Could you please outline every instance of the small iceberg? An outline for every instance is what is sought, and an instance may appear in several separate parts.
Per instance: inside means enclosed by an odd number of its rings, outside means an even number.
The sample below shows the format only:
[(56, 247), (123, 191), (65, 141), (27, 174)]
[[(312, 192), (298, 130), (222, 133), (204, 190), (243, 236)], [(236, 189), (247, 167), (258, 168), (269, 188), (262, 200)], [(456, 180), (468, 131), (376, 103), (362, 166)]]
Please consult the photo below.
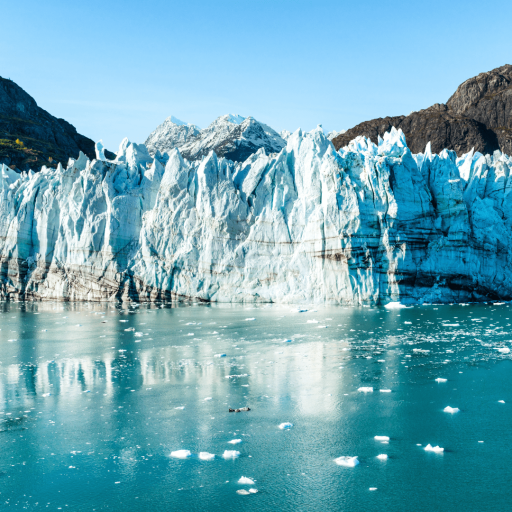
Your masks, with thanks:
[(282, 341), (286, 343), (291, 343), (292, 341), (292, 339), (286, 339)]
[(378, 441), (388, 441), (391, 439), (387, 436), (380, 436), (376, 435), (378, 436), (374, 436), (374, 439)]
[(235, 459), (239, 457), (240, 456), (240, 452), (235, 450), (225, 450), (222, 456), (225, 459)]
[(460, 411), (460, 409), (458, 408), (453, 408), (449, 406), (448, 406), (444, 408), (443, 411), (449, 413), (456, 413)]
[(181, 449), (183, 450), (172, 451), (170, 455), (172, 457), (181, 459), (185, 459), (191, 457), (192, 453), (188, 450), (187, 450)]
[(242, 443), (242, 440), (240, 439), (234, 439), (230, 441), (227, 442), (230, 444), (237, 444)]
[(211, 453), (205, 452), (200, 452), (199, 455), (199, 459), (202, 460), (206, 461), (210, 461), (214, 460), (215, 456), (216, 455)]
[(375, 487), (370, 487), (369, 490), (371, 491), (375, 491), (378, 489)]
[(510, 349), (507, 347), (503, 347), (496, 349), (501, 353), (506, 354), (510, 353)]
[(445, 378), (436, 378), (435, 381), (439, 383), (447, 382), (447, 379)]
[(380, 389), (380, 392), (383, 393), (391, 393), (391, 389)]
[(358, 465), (359, 464), (358, 457), (356, 456), (350, 457), (352, 456), (342, 456), (335, 459), (334, 458), (334, 462), (338, 465), (346, 467), (354, 467)]
[(377, 458), (381, 460), (386, 460), (388, 459), (388, 455), (386, 454), (381, 454), (377, 455)]
[(359, 390), (357, 391), (365, 393), (373, 392), (373, 387), (361, 387), (357, 389)]
[(243, 476), (238, 480), (238, 484), (245, 485), (254, 485), (255, 483), (253, 479)]
[(244, 489), (239, 489), (241, 490), (237, 490), (236, 493), (240, 495), (249, 495), (250, 493), (250, 492)]
[(219, 358), (227, 357), (226, 356), (226, 354), (225, 353), (221, 353), (219, 354), (215, 354), (214, 357)]
[[(505, 401), (503, 400), (499, 400), (498, 403), (503, 403), (504, 405)], [(43, 396), (45, 396), (44, 394)]]
[(282, 423), (279, 425), (279, 429), (284, 430), (291, 429), (293, 426), (293, 424), (288, 422), (284, 422), (286, 423)]
[(246, 318), (245, 321), (254, 321), (257, 319), (253, 318)]
[(384, 308), (389, 309), (397, 309), (406, 308), (406, 306), (398, 302), (390, 302), (384, 306)]
[(438, 446), (432, 447), (431, 444), (429, 444), (423, 449), (426, 451), (438, 453), (443, 453), (445, 449)]

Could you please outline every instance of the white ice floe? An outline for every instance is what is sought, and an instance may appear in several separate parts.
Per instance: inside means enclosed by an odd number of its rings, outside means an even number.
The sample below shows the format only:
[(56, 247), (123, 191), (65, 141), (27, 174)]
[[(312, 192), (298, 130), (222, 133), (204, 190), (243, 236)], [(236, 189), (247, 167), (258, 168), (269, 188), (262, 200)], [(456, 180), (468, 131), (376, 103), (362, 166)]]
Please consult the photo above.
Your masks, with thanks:
[(182, 410), (186, 407), (184, 406), (178, 406), (173, 409), (180, 410)]
[(252, 489), (249, 489), (249, 493), (252, 494), (258, 493), (258, 490), (254, 488), (250, 488)]
[(242, 443), (242, 440), (240, 439), (234, 439), (227, 442), (230, 444), (238, 444)]
[(404, 308), (408, 307), (398, 302), (390, 302), (384, 306), (387, 309), (398, 309)]
[(391, 439), (387, 436), (380, 436), (376, 435), (378, 436), (374, 436), (374, 439), (378, 441), (388, 441)]
[(510, 349), (507, 347), (501, 347), (497, 349), (500, 353), (506, 354), (510, 353)]
[(334, 462), (338, 465), (348, 467), (354, 467), (359, 464), (358, 457), (356, 456), (350, 457), (352, 456), (342, 456), (335, 459), (334, 458)]
[(447, 379), (445, 378), (436, 378), (435, 381), (439, 383), (442, 383), (447, 382)]
[(204, 398), (204, 401), (211, 401), (212, 399), (212, 397), (208, 397)]
[(377, 458), (381, 460), (386, 460), (388, 459), (388, 455), (386, 454), (381, 454), (377, 455)]
[(378, 489), (375, 487), (370, 487), (369, 490), (371, 491), (375, 491)]
[(211, 453), (205, 452), (200, 452), (199, 455), (199, 459), (202, 460), (206, 461), (210, 461), (214, 460), (215, 456), (216, 455)]
[(505, 403), (505, 401), (503, 400), (499, 400), (498, 403)]
[(288, 343), (292, 342), (292, 339), (287, 339), (283, 340), (283, 342)]
[(293, 424), (289, 422), (284, 422), (279, 425), (279, 427), (281, 430), (290, 429), (293, 427)]
[(434, 452), (436, 453), (440, 453), (444, 452), (444, 448), (442, 448), (438, 446), (432, 447), (431, 444), (429, 444), (423, 449), (426, 451)]
[(249, 495), (250, 493), (250, 492), (244, 489), (240, 489), (236, 491), (237, 494), (242, 495)]
[(380, 389), (380, 392), (383, 393), (391, 393), (391, 389)]
[(192, 453), (188, 450), (182, 449), (183, 450), (172, 451), (170, 455), (172, 457), (181, 459), (185, 459), (191, 457)]
[(225, 450), (222, 456), (225, 459), (235, 459), (239, 457), (240, 456), (240, 452), (235, 450)]
[(461, 325), (458, 323), (443, 323), (442, 326), (447, 327), (457, 327)]
[(249, 321), (254, 321), (257, 319), (253, 318), (247, 318), (244, 320)]
[(361, 387), (357, 389), (359, 390), (357, 391), (365, 393), (373, 392), (373, 387)]
[(460, 411), (460, 409), (458, 408), (453, 408), (449, 406), (448, 406), (444, 408), (443, 411), (449, 413), (456, 413)]
[(254, 485), (255, 483), (253, 479), (243, 476), (238, 480), (238, 484), (245, 485)]
[(219, 354), (215, 354), (214, 357), (219, 358), (227, 357), (226, 356), (226, 354), (225, 353), (221, 353)]

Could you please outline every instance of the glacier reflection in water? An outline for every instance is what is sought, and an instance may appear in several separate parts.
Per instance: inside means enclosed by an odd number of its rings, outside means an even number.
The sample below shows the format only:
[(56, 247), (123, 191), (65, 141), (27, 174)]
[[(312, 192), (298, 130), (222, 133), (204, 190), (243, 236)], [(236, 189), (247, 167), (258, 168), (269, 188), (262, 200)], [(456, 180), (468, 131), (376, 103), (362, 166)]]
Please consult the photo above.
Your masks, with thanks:
[[(406, 309), (318, 307), (302, 312), (289, 306), (171, 306), (61, 303), (0, 303), (0, 447), (0, 501), (6, 509), (95, 510), (306, 510), (373, 509), (398, 511), (419, 510), (506, 510), (510, 501), (507, 473), (511, 452), (510, 305), (474, 304), (463, 306), (420, 306)], [(259, 493), (240, 497), (235, 491), (250, 488), (237, 483), (242, 476), (252, 479)], [(361, 463), (355, 467), (339, 467), (333, 459), (356, 455)], [(194, 456), (183, 460), (170, 457), (170, 452), (189, 449)], [(223, 460), (224, 450), (240, 450), (238, 459)], [(425, 452), (424, 445), (445, 447), (443, 454)], [(198, 459), (200, 451), (217, 455), (212, 461)], [(250, 412), (228, 413), (228, 408), (251, 407)], [(448, 406), (461, 409), (456, 415), (442, 412)], [(389, 442), (376, 440), (374, 436), (390, 436)], [(278, 428), (287, 421), (294, 425), (289, 429)]]

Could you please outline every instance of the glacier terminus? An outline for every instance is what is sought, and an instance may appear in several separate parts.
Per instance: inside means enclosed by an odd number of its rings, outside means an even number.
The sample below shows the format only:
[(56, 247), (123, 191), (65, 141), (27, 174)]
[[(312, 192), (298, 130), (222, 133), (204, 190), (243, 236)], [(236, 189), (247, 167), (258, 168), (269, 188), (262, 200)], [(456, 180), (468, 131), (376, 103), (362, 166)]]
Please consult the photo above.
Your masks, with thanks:
[[(178, 147), (163, 153), (155, 147), (150, 155), (146, 146), (123, 140), (114, 160), (106, 160), (101, 144), (96, 144), (96, 159), (90, 160), (82, 154), (65, 167), (18, 174), (3, 164), (0, 174), (0, 298), (102, 301), (128, 300), (149, 301), (190, 299), (200, 301), (245, 302), (370, 304), (475, 301), (512, 298), (512, 158), (498, 151), (489, 156), (472, 151), (458, 158), (452, 150), (432, 155), (429, 144), (424, 153), (411, 154), (402, 131), (393, 129), (375, 144), (361, 136), (337, 152), (320, 127), (310, 132), (298, 131), (277, 139), (276, 153), (261, 149), (240, 162), (217, 156), (212, 150), (194, 160), (184, 158)], [(164, 129), (173, 131), (190, 154), (199, 154), (194, 145), (200, 131), (196, 126), (168, 122)], [(249, 118), (240, 120), (233, 130), (255, 129), (252, 133), (274, 138), (274, 132), (263, 131)]]

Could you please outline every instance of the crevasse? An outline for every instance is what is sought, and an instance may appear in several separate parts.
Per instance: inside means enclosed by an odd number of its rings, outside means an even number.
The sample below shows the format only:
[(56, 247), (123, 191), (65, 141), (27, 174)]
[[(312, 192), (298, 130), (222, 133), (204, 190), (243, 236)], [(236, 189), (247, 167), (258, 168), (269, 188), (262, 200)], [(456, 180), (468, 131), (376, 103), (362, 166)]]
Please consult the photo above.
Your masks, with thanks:
[(0, 297), (19, 299), (104, 300), (135, 300), (190, 299), (225, 302), (330, 302), (348, 304), (443, 302), (512, 298), (511, 245), (511, 158), (498, 152), (485, 156), (473, 151), (457, 159), (455, 153), (445, 150), (433, 156), (428, 145), (424, 154), (411, 155), (401, 131), (391, 130), (377, 145), (360, 136), (338, 152), (319, 128), (307, 133), (298, 130), (288, 138), (286, 149), (269, 156), (261, 149), (240, 165), (218, 157), (212, 152), (200, 162), (186, 162), (177, 150), (151, 157), (144, 146), (122, 141), (115, 161), (106, 161), (98, 144), (96, 160), (90, 161), (83, 155), (63, 167), (19, 174), (2, 165), (0, 176)]

